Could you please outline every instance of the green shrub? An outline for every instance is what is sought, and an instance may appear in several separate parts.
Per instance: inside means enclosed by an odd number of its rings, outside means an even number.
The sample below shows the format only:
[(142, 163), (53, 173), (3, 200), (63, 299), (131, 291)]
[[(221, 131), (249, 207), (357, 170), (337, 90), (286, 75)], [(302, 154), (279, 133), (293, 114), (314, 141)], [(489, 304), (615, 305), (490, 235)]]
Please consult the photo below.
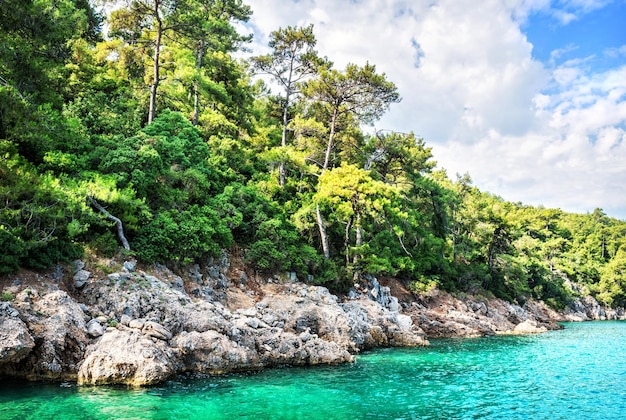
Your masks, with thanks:
[(0, 300), (4, 302), (10, 302), (14, 300), (15, 299), (15, 295), (7, 291), (4, 291), (0, 296)]
[(14, 272), (18, 270), (20, 259), (26, 255), (24, 244), (20, 237), (16, 237), (5, 229), (0, 224), (0, 249), (2, 249), (2, 253), (0, 253), (0, 274), (5, 274)]
[(228, 227), (215, 210), (207, 206), (193, 206), (189, 209), (184, 211), (170, 210), (160, 212), (151, 223), (142, 228), (136, 242), (137, 255), (144, 261), (151, 263), (158, 262), (174, 262), (187, 264), (205, 257), (218, 255), (222, 249), (231, 247), (232, 241), (232, 235)]
[(106, 257), (113, 257), (117, 252), (119, 248), (118, 241), (113, 232), (109, 231), (105, 231), (100, 233), (95, 233), (89, 244), (91, 246), (100, 254)]

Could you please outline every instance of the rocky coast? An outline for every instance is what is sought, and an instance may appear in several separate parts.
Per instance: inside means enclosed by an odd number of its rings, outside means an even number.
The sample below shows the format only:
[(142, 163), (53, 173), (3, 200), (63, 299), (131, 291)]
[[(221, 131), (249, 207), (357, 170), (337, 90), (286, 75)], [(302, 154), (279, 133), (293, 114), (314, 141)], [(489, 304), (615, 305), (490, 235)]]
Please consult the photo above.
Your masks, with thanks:
[(493, 298), (474, 296), (456, 296), (436, 290), (419, 296), (411, 294), (397, 281), (367, 277), (346, 296), (336, 297), (325, 288), (300, 283), (293, 273), (266, 278), (247, 271), (242, 264), (232, 264), (225, 254), (203, 267), (194, 265), (177, 274), (163, 266), (139, 268), (134, 261), (75, 261), (71, 267), (60, 267), (48, 273), (19, 273), (3, 278), (0, 308), (0, 375), (37, 380), (73, 381), (83, 385), (119, 384), (141, 386), (159, 383), (184, 372), (218, 374), (283, 366), (349, 363), (361, 351), (379, 347), (428, 345), (428, 338), (539, 333), (563, 327), (557, 322), (624, 318), (624, 312), (604, 309), (590, 297), (580, 298), (564, 313), (557, 313), (540, 302), (529, 301), (521, 306)]

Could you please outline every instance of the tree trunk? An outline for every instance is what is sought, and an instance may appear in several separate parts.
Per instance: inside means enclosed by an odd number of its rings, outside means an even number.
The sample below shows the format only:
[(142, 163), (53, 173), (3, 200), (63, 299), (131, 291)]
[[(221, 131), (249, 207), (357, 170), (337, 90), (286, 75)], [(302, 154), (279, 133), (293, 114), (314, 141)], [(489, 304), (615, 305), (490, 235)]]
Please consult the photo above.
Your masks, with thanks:
[(329, 167), (330, 161), (330, 157), (333, 145), (335, 131), (336, 127), (335, 128), (338, 115), (338, 111), (339, 110), (335, 109), (332, 116), (329, 137), (326, 151), (325, 156), (324, 165), (323, 163), (322, 174)]
[[(326, 226), (322, 215), (320, 209), (319, 204), (316, 204), (316, 210), (317, 222), (320, 233), (321, 240), (322, 242), (322, 246), (325, 258), (330, 258), (327, 232), (326, 231)], [(334, 134), (338, 110), (334, 109), (332, 117), (330, 131), (327, 148), (325, 155), (324, 165), (323, 165), (321, 173), (322, 175), (328, 169), (330, 162), (330, 154), (332, 150)]]
[(326, 226), (321, 212), (319, 204), (317, 204), (316, 209), (317, 223), (319, 228), (322, 247), (323, 252), (326, 259), (330, 258), (329, 244), (328, 237), (326, 230)]
[[(356, 215), (356, 233), (355, 244), (357, 249), (363, 245), (363, 230), (361, 224), (361, 214), (357, 210)], [(361, 277), (361, 271), (358, 265), (360, 255), (358, 251), (353, 255), (353, 260), (354, 270), (353, 279), (355, 282), (359, 282)]]
[(159, 13), (160, 0), (154, 0), (154, 7), (153, 12), (157, 23), (156, 30), (155, 49), (153, 58), (154, 62), (153, 69), (153, 81), (151, 86), (150, 95), (149, 113), (148, 118), (148, 123), (151, 123), (154, 119), (156, 115), (156, 99), (160, 78), (159, 74), (160, 66), (159, 60), (160, 58), (160, 53), (162, 33), (162, 22)]
[(199, 92), (197, 76), (198, 78), (202, 69), (205, 41), (200, 39), (198, 46), (197, 52), (197, 56), (196, 69), (198, 73), (194, 82), (194, 109), (193, 118), (192, 122), (194, 126), (198, 126), (199, 114)]
[(349, 269), (350, 259), (350, 251), (349, 253), (350, 245), (350, 232), (352, 225), (353, 220), (353, 216), (351, 216), (348, 220), (345, 231), (344, 247), (345, 249), (346, 269)]
[[(285, 95), (285, 102), (283, 111), (282, 132), (281, 143), (282, 151), (284, 154), (287, 143), (287, 126), (289, 121), (288, 118), (288, 112), (290, 100), (291, 92), (291, 82), (293, 75), (293, 61), (290, 66)], [(285, 185), (286, 179), (286, 174), (284, 158), (282, 156), (279, 165), (279, 183), (281, 187)]]
[(115, 222), (117, 227), (117, 231), (118, 237), (123, 246), (126, 250), (130, 250), (130, 246), (129, 243), (125, 237), (123, 227), (122, 221), (118, 218), (109, 213), (105, 208), (96, 201), (93, 197), (89, 196), (88, 198), (92, 205), (109, 219)]

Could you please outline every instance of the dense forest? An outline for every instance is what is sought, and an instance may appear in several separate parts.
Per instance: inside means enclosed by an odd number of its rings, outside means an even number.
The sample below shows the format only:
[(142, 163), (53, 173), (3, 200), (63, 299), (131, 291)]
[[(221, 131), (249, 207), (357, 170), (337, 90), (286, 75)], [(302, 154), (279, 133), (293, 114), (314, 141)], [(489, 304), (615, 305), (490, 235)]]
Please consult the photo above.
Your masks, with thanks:
[[(252, 10), (240, 0), (134, 0), (109, 2), (106, 20), (88, 0), (0, 0), (0, 275), (24, 268), (43, 269), (90, 252), (105, 256), (133, 256), (148, 264), (157, 262), (175, 266), (204, 261), (225, 249), (236, 249), (260, 272), (296, 272), (300, 279), (344, 291), (365, 274), (398, 278), (416, 293), (435, 287), (457, 292), (484, 292), (522, 303), (529, 298), (541, 299), (559, 309), (580, 293), (589, 293), (609, 306), (626, 306), (626, 222), (607, 217), (600, 208), (585, 215), (509, 202), (474, 187), (469, 175), (451, 177), (438, 167), (424, 140), (411, 133), (365, 130), (401, 98), (395, 84), (369, 64), (337, 68), (317, 51), (313, 26), (279, 28), (271, 34), (270, 55), (238, 60), (250, 39), (236, 30), (251, 17)], [(270, 90), (270, 78), (279, 88)]]

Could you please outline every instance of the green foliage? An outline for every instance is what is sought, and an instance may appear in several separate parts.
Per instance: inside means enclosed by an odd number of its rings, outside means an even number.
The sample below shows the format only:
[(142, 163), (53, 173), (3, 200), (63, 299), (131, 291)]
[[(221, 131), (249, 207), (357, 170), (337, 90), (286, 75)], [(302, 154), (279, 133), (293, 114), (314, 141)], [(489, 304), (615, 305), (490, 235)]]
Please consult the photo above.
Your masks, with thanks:
[(626, 250), (620, 248), (613, 259), (607, 264), (603, 268), (600, 282), (593, 288), (597, 293), (597, 299), (601, 302), (610, 306), (617, 306), (622, 307), (626, 306)]
[(111, 258), (117, 253), (119, 246), (118, 241), (114, 234), (109, 230), (103, 231), (105, 232), (92, 231), (92, 239), (88, 241), (88, 246), (92, 247), (98, 254), (107, 257)]
[(138, 197), (143, 198), (151, 208), (167, 208), (179, 203), (200, 204), (204, 197), (219, 188), (219, 170), (209, 164), (210, 153), (207, 144), (202, 140), (198, 131), (178, 113), (164, 111), (158, 118), (135, 136), (123, 140), (103, 156), (100, 166), (101, 172), (116, 176), (120, 187), (132, 186)]
[(14, 300), (15, 298), (15, 294), (14, 296), (11, 292), (5, 291), (0, 295), (0, 301), (6, 302), (10, 302)]
[(19, 265), (28, 267), (41, 268), (49, 267), (58, 261), (65, 261), (78, 257), (81, 251), (72, 241), (68, 234), (71, 230), (71, 221), (82, 216), (81, 201), (56, 178), (49, 174), (40, 175), (33, 166), (19, 156), (16, 149), (11, 143), (0, 141), (0, 154), (3, 158), (0, 162), (0, 199), (4, 205), (0, 210), (0, 240), (6, 253), (2, 258), (2, 271), (9, 272), (13, 270)]
[(230, 230), (215, 210), (207, 206), (201, 206), (193, 205), (186, 211), (170, 210), (160, 212), (150, 223), (143, 227), (135, 242), (137, 246), (137, 255), (144, 261), (152, 263), (157, 262), (172, 262), (186, 264), (212, 256), (218, 256), (221, 249), (230, 247), (232, 242), (232, 235)]
[(319, 263), (319, 256), (313, 247), (306, 243), (294, 225), (286, 219), (282, 209), (274, 202), (270, 200), (256, 188), (235, 183), (226, 187), (223, 193), (217, 196), (214, 201), (216, 208), (220, 209), (222, 219), (229, 219), (231, 228), (235, 241), (249, 249), (245, 258), (261, 270), (266, 272), (287, 271), (294, 271), (304, 277), (320, 270), (315, 269)]
[(0, 274), (5, 274), (17, 271), (19, 267), (21, 259), (26, 256), (26, 248), (24, 242), (19, 236), (17, 237), (6, 229), (5, 225), (0, 225), (0, 247), (3, 251), (0, 255)]
[[(136, 1), (117, 4), (107, 21), (109, 32), (105, 41), (100, 32), (101, 19), (86, 0), (2, 2), (0, 13), (0, 275), (24, 267), (43, 268), (78, 257), (84, 245), (107, 257), (118, 253), (125, 234), (132, 252), (145, 262), (191, 263), (201, 261), (237, 244), (248, 262), (266, 273), (295, 271), (300, 278), (344, 292), (364, 274), (396, 277), (421, 294), (436, 286), (457, 293), (483, 293), (522, 303), (536, 298), (561, 309), (582, 293), (592, 293), (603, 305), (626, 306), (626, 222), (609, 218), (600, 208), (584, 216), (508, 202), (474, 187), (468, 174), (449, 181), (444, 171), (436, 171), (431, 149), (412, 133), (379, 132), (365, 135), (360, 125), (374, 123), (400, 97), (395, 85), (369, 63), (361, 67), (350, 63), (342, 72), (317, 55), (312, 27), (278, 29), (271, 36), (271, 54), (245, 62), (234, 55), (250, 38), (237, 32), (237, 23), (248, 21), (252, 10), (239, 0)], [(262, 82), (251, 85), (251, 68), (271, 74), (285, 88), (274, 96)], [(161, 23), (161, 46), (155, 49), (159, 24), (152, 6), (157, 6)], [(123, 225), (123, 235), (118, 235), (118, 219)]]

